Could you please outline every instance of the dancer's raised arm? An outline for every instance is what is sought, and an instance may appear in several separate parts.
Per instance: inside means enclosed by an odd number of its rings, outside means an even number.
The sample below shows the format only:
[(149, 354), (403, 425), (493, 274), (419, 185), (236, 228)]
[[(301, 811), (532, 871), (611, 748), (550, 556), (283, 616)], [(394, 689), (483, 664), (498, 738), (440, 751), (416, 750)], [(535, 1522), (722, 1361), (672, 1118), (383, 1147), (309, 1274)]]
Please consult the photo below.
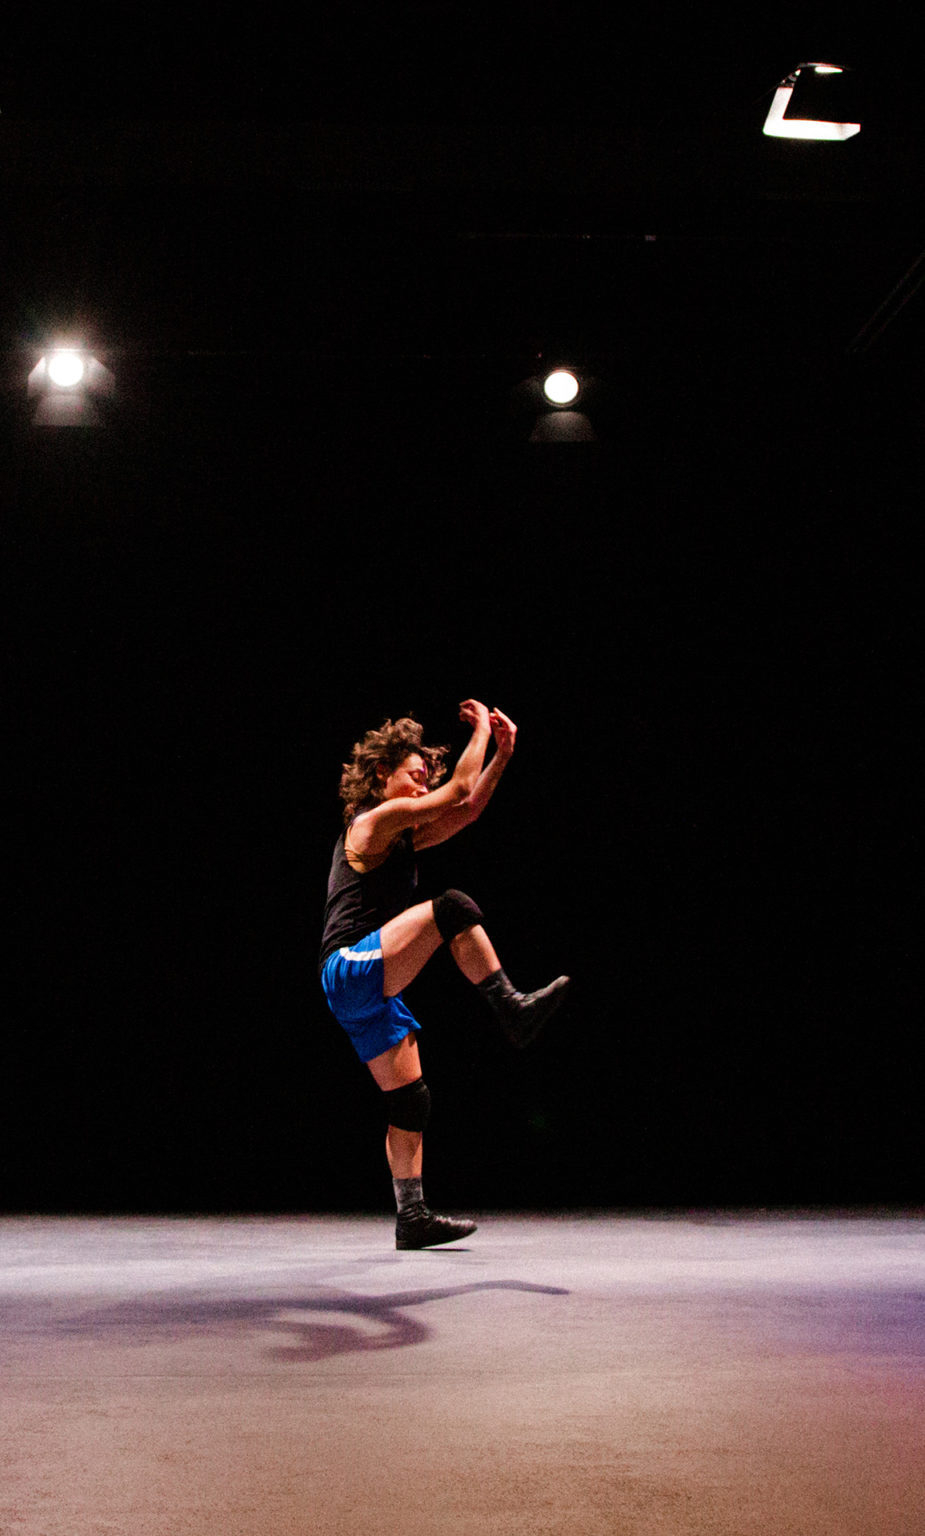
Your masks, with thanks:
[(446, 809), (437, 817), (415, 826), (414, 843), (416, 851), (431, 847), (445, 841), (477, 820), (490, 800), (513, 753), (518, 729), (507, 715), (496, 708), (490, 711), (490, 721), (496, 749), (492, 759), (480, 774), (474, 789), (464, 802)]
[(362, 858), (374, 858), (385, 853), (406, 828), (424, 826), (442, 817), (453, 808), (463, 806), (477, 790), (486, 752), (492, 733), (491, 715), (485, 705), (473, 700), (466, 700), (460, 706), (460, 718), (472, 727), (472, 737), (461, 754), (451, 779), (433, 790), (427, 790), (427, 763), (417, 754), (411, 754), (391, 772), (385, 763), (378, 768), (379, 786), (383, 799), (379, 804), (357, 816), (351, 827), (350, 838), (352, 850)]

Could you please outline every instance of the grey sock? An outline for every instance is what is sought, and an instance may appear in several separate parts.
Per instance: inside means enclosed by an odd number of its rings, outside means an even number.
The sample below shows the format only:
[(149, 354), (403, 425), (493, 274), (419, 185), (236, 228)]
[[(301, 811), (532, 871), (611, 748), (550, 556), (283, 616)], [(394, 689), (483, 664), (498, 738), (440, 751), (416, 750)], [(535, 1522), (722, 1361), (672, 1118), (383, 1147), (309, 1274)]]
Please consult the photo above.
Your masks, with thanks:
[(422, 1178), (393, 1178), (393, 1185), (398, 1215), (404, 1214), (418, 1206), (423, 1207)]

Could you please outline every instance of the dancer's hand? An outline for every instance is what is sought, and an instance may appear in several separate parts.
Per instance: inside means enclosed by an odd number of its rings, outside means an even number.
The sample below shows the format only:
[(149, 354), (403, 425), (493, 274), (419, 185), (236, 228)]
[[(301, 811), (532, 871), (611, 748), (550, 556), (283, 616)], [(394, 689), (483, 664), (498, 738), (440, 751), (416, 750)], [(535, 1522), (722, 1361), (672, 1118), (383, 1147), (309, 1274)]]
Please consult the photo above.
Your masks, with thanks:
[(509, 760), (514, 750), (517, 732), (517, 728), (513, 721), (497, 708), (493, 708), (489, 716), (492, 733), (495, 741), (497, 754), (505, 761)]
[(459, 708), (459, 719), (469, 725), (474, 730), (482, 728), (486, 733), (492, 729), (491, 718), (487, 707), (478, 701), (470, 699), (463, 702)]

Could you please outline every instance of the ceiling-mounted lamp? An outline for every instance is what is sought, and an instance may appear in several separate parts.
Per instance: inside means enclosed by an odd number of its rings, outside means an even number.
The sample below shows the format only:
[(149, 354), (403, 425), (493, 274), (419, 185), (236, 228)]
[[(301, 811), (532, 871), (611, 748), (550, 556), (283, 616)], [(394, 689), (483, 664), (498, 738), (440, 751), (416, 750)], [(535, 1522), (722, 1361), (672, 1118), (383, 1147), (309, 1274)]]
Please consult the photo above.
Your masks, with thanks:
[(536, 404), (537, 412), (529, 439), (532, 443), (580, 443), (597, 441), (596, 433), (584, 411), (573, 408), (584, 402), (591, 380), (569, 368), (557, 368), (543, 376), (541, 386), (538, 378), (532, 382), (538, 397)]
[(98, 401), (113, 394), (114, 382), (112, 372), (83, 346), (67, 344), (53, 347), (38, 360), (28, 377), (28, 396), (37, 400), (33, 422), (35, 426), (99, 426), (102, 422)]
[(781, 138), (812, 140), (843, 141), (859, 133), (862, 125), (858, 122), (840, 121), (821, 114), (838, 107), (838, 98), (832, 99), (831, 83), (834, 77), (845, 75), (843, 66), (821, 63), (802, 63), (777, 86), (763, 129), (765, 135)]

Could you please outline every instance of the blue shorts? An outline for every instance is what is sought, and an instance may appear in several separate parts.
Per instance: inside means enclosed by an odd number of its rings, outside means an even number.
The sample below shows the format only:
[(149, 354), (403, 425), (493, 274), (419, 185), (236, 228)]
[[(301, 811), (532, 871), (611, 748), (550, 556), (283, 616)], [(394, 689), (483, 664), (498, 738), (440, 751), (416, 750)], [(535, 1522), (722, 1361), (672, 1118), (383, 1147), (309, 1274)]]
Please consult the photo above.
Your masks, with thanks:
[(412, 1031), (419, 1030), (419, 1025), (399, 996), (388, 998), (383, 995), (384, 977), (380, 930), (376, 930), (350, 946), (335, 951), (326, 960), (320, 977), (329, 1007), (337, 1020), (346, 1031), (360, 1059), (365, 1063), (391, 1048)]

